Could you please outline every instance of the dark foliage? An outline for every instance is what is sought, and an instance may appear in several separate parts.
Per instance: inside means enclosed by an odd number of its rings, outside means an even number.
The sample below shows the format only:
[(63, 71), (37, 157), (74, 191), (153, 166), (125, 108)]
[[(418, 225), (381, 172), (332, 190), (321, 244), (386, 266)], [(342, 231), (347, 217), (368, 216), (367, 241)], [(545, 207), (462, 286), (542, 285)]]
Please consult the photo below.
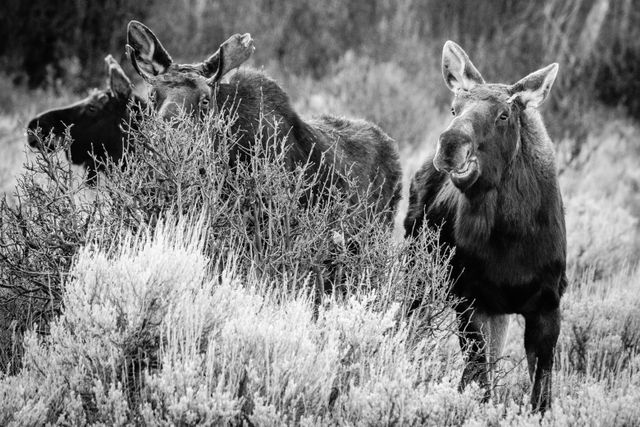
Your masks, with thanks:
[[(34, 87), (52, 83), (59, 78), (77, 79), (76, 71), (80, 73), (82, 85), (94, 85), (101, 81), (102, 59), (108, 52), (118, 56), (124, 53), (125, 28), (129, 19), (144, 17), (151, 9), (154, 0), (130, 2), (122, 0), (108, 1), (74, 2), (59, 0), (35, 0), (26, 2), (19, 0), (8, 0), (2, 6), (3, 10), (0, 17), (0, 65), (7, 72), (19, 75), (24, 73), (30, 86)], [(76, 60), (81, 70), (70, 70)]]
[[(10, 0), (3, 5), (3, 13), (0, 17), (0, 65), (6, 72), (25, 72), (32, 85), (40, 85), (65, 74), (70, 59), (78, 58), (84, 85), (96, 83), (100, 59), (108, 52), (119, 57), (123, 52), (126, 22), (131, 19), (145, 19), (151, 27), (162, 28), (167, 49), (188, 60), (210, 50), (234, 32), (251, 32), (257, 40), (256, 62), (262, 65), (276, 60), (285, 70), (321, 78), (330, 73), (334, 63), (350, 50), (384, 61), (394, 60), (411, 70), (417, 71), (426, 64), (421, 58), (425, 55), (437, 57), (443, 42), (448, 39), (457, 41), (479, 57), (478, 64), (490, 79), (497, 77), (515, 78), (544, 63), (559, 62), (561, 69), (556, 109), (565, 113), (567, 119), (579, 122), (578, 114), (570, 115), (593, 95), (606, 103), (625, 105), (634, 116), (638, 117), (636, 73), (640, 59), (640, 11), (632, 1), (593, 0), (549, 1), (531, 3), (500, 0), (484, 3), (480, 9), (474, 0), (437, 1), (431, 0), (412, 0), (405, 2), (371, 2), (360, 0), (333, 2), (266, 0), (228, 0), (212, 3), (196, 1), (174, 2), (162, 0), (99, 2), (82, 3), (37, 0), (32, 2)], [(407, 40), (414, 40), (420, 51), (408, 50)], [(577, 122), (572, 132), (579, 133), (581, 125)]]

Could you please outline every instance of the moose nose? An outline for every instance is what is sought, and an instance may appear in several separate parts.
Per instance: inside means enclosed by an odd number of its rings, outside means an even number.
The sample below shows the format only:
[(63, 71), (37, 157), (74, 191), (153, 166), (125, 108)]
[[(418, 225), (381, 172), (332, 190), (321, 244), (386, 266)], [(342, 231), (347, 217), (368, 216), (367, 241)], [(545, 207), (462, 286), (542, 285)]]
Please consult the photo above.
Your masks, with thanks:
[(471, 149), (472, 141), (471, 137), (467, 134), (457, 129), (449, 129), (441, 134), (439, 139), (435, 156), (433, 162), (435, 168), (439, 171), (449, 172), (458, 169), (463, 166)]
[(34, 148), (39, 144), (39, 140), (36, 134), (36, 133), (38, 126), (38, 122), (35, 120), (33, 120), (29, 122), (27, 129), (27, 141), (30, 147)]
[(167, 102), (158, 110), (158, 114), (160, 118), (166, 121), (169, 121), (174, 118), (180, 116), (180, 109), (176, 103), (172, 102)]

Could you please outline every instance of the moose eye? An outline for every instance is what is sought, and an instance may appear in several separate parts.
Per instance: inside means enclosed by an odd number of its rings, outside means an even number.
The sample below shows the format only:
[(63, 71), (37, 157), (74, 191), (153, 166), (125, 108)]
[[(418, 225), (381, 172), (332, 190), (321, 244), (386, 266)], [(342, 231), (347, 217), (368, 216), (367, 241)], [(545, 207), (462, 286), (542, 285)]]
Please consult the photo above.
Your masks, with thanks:
[(89, 104), (87, 108), (89, 113), (96, 113), (98, 109), (97, 106)]
[(450, 107), (452, 108), (450, 110), (452, 115), (455, 116), (456, 114), (454, 107)]
[(505, 121), (509, 119), (509, 115), (508, 112), (502, 112), (499, 117), (500, 120)]

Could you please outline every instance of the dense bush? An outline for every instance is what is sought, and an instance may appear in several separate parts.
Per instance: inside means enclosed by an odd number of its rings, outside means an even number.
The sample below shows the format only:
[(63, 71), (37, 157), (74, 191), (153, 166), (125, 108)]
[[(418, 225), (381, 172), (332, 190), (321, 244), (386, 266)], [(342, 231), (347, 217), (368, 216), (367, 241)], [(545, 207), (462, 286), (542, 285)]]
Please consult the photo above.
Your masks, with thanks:
[[(93, 241), (118, 242), (121, 230), (144, 230), (166, 215), (193, 215), (207, 217), (205, 252), (212, 258), (223, 258), (230, 251), (236, 255), (241, 274), (251, 274), (261, 280), (275, 281), (287, 292), (306, 292), (319, 304), (324, 293), (329, 292), (337, 298), (347, 297), (355, 292), (380, 290), (389, 283), (398, 283), (388, 301), (404, 302), (425, 286), (446, 288), (446, 271), (433, 236), (427, 236), (416, 248), (422, 255), (410, 275), (400, 275), (409, 262), (409, 248), (391, 244), (393, 224), (389, 223), (387, 212), (374, 213), (367, 194), (355, 193), (357, 185), (348, 185), (355, 190), (342, 191), (333, 186), (326, 186), (326, 202), (300, 203), (312, 196), (311, 189), (318, 175), (308, 172), (314, 165), (302, 163), (292, 170), (286, 163), (286, 150), (282, 139), (274, 137), (266, 148), (257, 136), (250, 162), (230, 166), (229, 147), (237, 142), (231, 126), (235, 119), (232, 107), (213, 118), (195, 123), (186, 116), (169, 123), (149, 115), (130, 136), (130, 143), (135, 149), (125, 158), (126, 166), (107, 165), (108, 173), (96, 190), (88, 190), (56, 153), (42, 153), (19, 181), (17, 204), (5, 202), (0, 208), (1, 225), (0, 276), (6, 289), (0, 298), (6, 322), (17, 321), (19, 333), (35, 321), (46, 331), (47, 320), (59, 313), (63, 283), (79, 248)], [(261, 123), (262, 132), (277, 124)], [(8, 352), (5, 363), (16, 361)], [(357, 285), (357, 289), (349, 289), (347, 284)], [(29, 310), (15, 310), (25, 305)]]

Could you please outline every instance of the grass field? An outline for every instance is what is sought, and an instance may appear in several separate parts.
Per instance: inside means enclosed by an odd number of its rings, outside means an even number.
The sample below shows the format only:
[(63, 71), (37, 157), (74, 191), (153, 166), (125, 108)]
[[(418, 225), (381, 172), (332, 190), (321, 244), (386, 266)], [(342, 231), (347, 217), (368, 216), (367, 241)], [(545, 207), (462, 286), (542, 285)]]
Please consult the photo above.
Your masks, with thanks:
[[(388, 282), (373, 289), (362, 285), (372, 279), (365, 274), (350, 278), (355, 289), (346, 299), (328, 299), (317, 314), (307, 293), (288, 290), (286, 281), (255, 276), (243, 270), (232, 247), (223, 259), (206, 253), (204, 218), (182, 218), (177, 224), (160, 222), (154, 231), (123, 231), (115, 241), (93, 241), (73, 257), (72, 273), (64, 280), (64, 311), (53, 321), (48, 336), (26, 333), (22, 371), (0, 378), (0, 425), (85, 424), (122, 425), (135, 422), (153, 425), (245, 423), (249, 425), (540, 425), (539, 415), (531, 415), (528, 406), (529, 384), (522, 342), (522, 321), (514, 317), (492, 402), (481, 405), (479, 389), (456, 390), (462, 367), (450, 311), (443, 312), (440, 327), (422, 335), (402, 317), (393, 289), (401, 287), (402, 271), (387, 271)], [(577, 157), (566, 152), (574, 141), (568, 136), (556, 138), (567, 222), (570, 286), (562, 302), (563, 324), (556, 357), (553, 407), (541, 425), (635, 425), (640, 423), (640, 272), (637, 266), (640, 207), (640, 126), (617, 111), (600, 107), (588, 111), (595, 117)], [(299, 111), (312, 114), (330, 111), (374, 120), (399, 142), (406, 183), (433, 145), (448, 119), (447, 106), (438, 104), (402, 78), (392, 64), (363, 64), (359, 58), (346, 57), (339, 72), (318, 82), (307, 78), (281, 78)], [(30, 92), (0, 80), (6, 98), (0, 117), (0, 189), (11, 199), (24, 161), (36, 157), (26, 148), (25, 125), (35, 112), (76, 99), (69, 93)], [(403, 244), (399, 228), (384, 241), (392, 249)], [(143, 357), (131, 356), (139, 347), (150, 351)], [(404, 201), (396, 222), (398, 228), (407, 206)], [(7, 328), (2, 342), (11, 342), (11, 328)]]

